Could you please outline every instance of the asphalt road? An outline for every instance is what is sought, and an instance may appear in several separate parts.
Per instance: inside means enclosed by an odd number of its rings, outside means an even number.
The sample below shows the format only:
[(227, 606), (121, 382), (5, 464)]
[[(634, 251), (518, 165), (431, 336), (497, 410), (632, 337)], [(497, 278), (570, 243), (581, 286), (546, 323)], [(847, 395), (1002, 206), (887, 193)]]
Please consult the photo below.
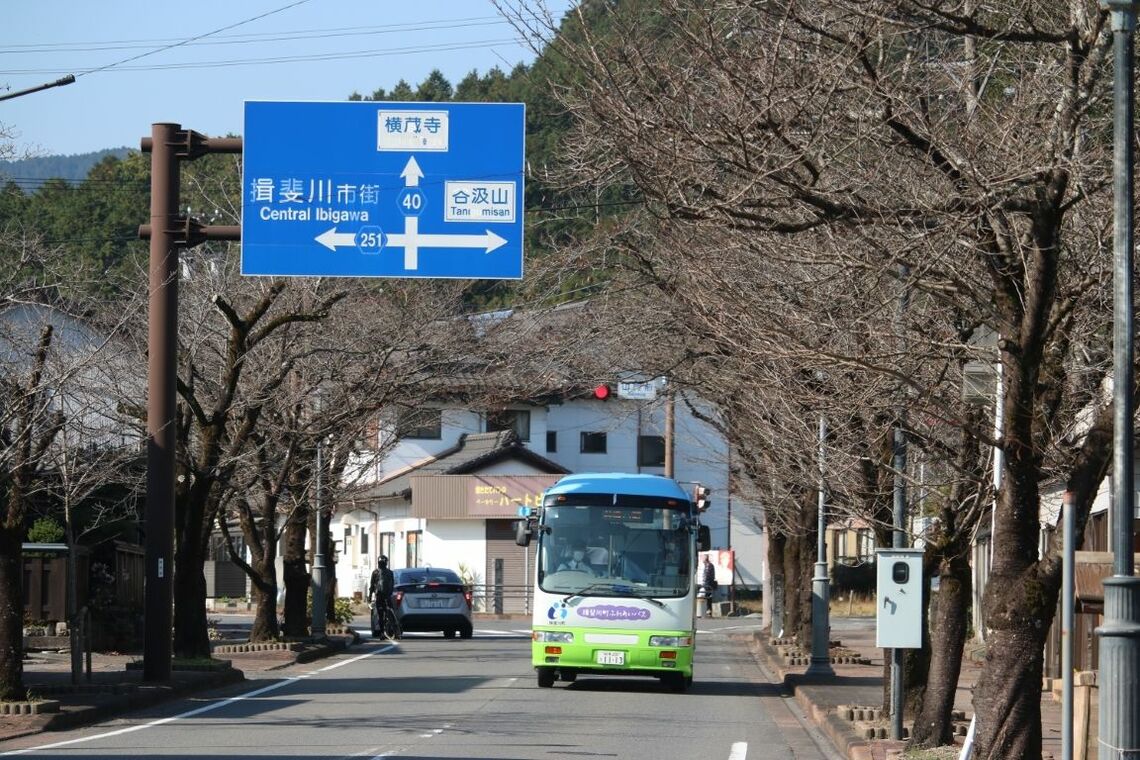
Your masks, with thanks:
[(0, 746), (0, 756), (18, 753), (37, 758), (293, 758), (366, 759), (393, 757), (413, 759), (474, 758), (486, 759), (591, 758), (717, 760), (777, 759), (830, 760), (839, 756), (803, 719), (797, 705), (772, 684), (750, 656), (743, 635), (756, 627), (751, 619), (702, 620), (699, 631), (695, 683), (686, 694), (672, 694), (654, 680), (580, 677), (575, 684), (558, 683), (551, 689), (538, 689), (529, 660), (529, 631), (526, 621), (479, 621), (474, 639), (445, 639), (436, 635), (410, 635), (396, 644), (368, 641), (337, 657), (272, 673), (229, 691), (168, 704), (114, 722), (69, 732), (27, 737)]

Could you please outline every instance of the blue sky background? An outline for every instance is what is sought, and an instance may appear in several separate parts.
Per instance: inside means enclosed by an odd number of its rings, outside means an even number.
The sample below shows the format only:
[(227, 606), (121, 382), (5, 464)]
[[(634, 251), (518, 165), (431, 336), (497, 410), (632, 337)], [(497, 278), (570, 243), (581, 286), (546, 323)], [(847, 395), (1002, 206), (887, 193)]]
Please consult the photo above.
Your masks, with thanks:
[[(14, 138), (16, 149), (42, 155), (79, 153), (124, 146), (135, 148), (154, 122), (174, 122), (208, 135), (241, 134), (244, 100), (345, 100), (354, 90), (366, 95), (379, 88), (391, 89), (402, 77), (415, 87), (436, 67), (455, 85), (473, 68), (481, 74), (496, 66), (506, 71), (535, 57), (489, 0), (229, 0), (196, 0), (192, 4), (147, 0), (22, 0), (7, 5), (0, 31), (0, 94), (22, 90), (75, 74), (76, 83), (0, 102), (0, 126)], [(548, 0), (545, 4), (558, 19), (574, 4), (573, 0)], [(256, 19), (167, 50), (161, 48), (251, 19)], [(137, 60), (118, 62), (155, 51)]]

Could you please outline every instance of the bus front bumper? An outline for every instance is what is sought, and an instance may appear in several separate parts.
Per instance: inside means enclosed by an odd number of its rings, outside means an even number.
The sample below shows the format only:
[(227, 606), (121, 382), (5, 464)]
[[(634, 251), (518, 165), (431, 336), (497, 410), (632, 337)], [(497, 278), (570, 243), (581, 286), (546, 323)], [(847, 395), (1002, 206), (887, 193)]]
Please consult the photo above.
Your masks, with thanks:
[(693, 672), (694, 631), (596, 630), (586, 631), (561, 627), (556, 628), (536, 628), (532, 634), (532, 664), (536, 667), (552, 668), (565, 672), (606, 672), (616, 674), (655, 676), (677, 673), (690, 678)]

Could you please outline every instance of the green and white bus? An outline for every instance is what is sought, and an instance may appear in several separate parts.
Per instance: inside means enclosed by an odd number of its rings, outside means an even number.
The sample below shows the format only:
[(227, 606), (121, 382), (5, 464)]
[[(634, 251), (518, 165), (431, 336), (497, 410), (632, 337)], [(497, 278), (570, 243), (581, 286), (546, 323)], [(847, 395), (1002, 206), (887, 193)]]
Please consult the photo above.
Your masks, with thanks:
[(695, 642), (696, 590), (694, 580), (698, 544), (707, 549), (708, 529), (700, 526), (697, 506), (675, 481), (660, 476), (607, 473), (565, 476), (543, 494), (542, 503), (517, 524), (517, 544), (537, 543), (533, 596), (532, 655), (539, 687), (552, 687), (556, 680), (572, 682), (580, 675), (650, 676), (659, 678), (675, 691), (683, 691), (692, 683)]

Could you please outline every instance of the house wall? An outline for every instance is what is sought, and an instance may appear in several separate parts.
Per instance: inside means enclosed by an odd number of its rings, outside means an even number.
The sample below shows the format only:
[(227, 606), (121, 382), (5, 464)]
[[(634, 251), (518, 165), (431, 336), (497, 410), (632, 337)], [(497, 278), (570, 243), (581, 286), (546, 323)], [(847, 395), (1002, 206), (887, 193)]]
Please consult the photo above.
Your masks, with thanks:
[(426, 520), (423, 550), (423, 563), (430, 566), (451, 569), (463, 575), (461, 566), (477, 575), (481, 575), (486, 562), (485, 539), (485, 520), (480, 519), (468, 520), (436, 520)]
[(757, 523), (756, 517), (759, 513), (759, 509), (748, 505), (734, 504), (731, 525), (731, 544), (736, 553), (736, 584), (741, 587), (754, 590), (762, 588), (767, 576), (766, 548), (766, 536)]

